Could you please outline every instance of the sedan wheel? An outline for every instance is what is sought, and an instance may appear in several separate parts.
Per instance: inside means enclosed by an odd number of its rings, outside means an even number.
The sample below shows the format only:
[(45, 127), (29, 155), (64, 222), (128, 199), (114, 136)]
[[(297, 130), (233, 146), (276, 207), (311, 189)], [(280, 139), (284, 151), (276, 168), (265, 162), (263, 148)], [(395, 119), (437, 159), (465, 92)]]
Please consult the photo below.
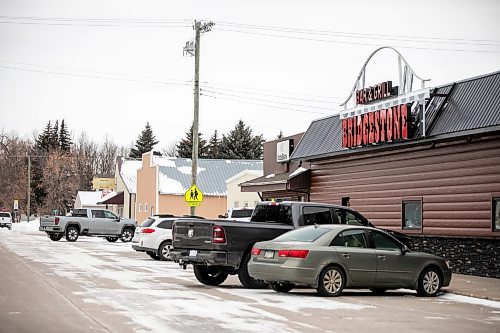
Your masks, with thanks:
[(166, 242), (160, 245), (158, 252), (160, 259), (165, 261), (167, 260), (171, 260), (170, 252), (173, 247), (172, 246), (170, 242)]
[(127, 228), (128, 229), (124, 229), (122, 235), (121, 233), (120, 240), (123, 242), (130, 242), (132, 240), (133, 236), (133, 232), (132, 230)]
[(430, 297), (436, 296), (440, 289), (442, 284), (441, 278), (439, 272), (434, 268), (428, 268), (422, 272), (419, 278), (418, 283), (417, 293), (419, 296)]
[(292, 290), (295, 286), (295, 285), (291, 283), (281, 282), (271, 282), (269, 285), (274, 291), (282, 293), (287, 293)]
[(319, 295), (324, 296), (330, 297), (337, 296), (341, 293), (345, 285), (345, 279), (343, 273), (338, 266), (329, 266), (322, 271), (319, 277), (317, 291)]

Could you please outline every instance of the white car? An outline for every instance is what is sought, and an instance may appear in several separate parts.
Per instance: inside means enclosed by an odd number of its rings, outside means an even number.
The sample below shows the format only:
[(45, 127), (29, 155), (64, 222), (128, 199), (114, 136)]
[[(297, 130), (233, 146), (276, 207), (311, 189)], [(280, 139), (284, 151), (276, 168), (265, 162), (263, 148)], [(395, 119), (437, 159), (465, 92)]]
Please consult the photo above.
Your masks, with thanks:
[(172, 215), (155, 215), (145, 220), (140, 226), (136, 228), (134, 236), (132, 240), (132, 248), (137, 251), (141, 252), (145, 252), (152, 258), (156, 260), (170, 260), (170, 251), (172, 247), (172, 222), (179, 218)]
[(10, 212), (0, 212), (0, 226), (1, 228), (5, 227), (9, 229), (10, 231), (12, 228), (12, 217)]
[(222, 218), (230, 220), (239, 221), (250, 221), (254, 208), (255, 207), (242, 207), (240, 208), (232, 208), (228, 210), (225, 214), (226, 215), (219, 215), (219, 218)]

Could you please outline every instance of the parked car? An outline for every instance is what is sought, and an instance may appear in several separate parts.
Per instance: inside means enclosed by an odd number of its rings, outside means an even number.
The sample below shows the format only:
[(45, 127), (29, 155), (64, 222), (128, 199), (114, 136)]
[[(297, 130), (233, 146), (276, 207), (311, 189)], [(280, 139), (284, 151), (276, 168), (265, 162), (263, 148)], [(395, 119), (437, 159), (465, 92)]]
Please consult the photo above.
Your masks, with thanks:
[(48, 237), (53, 241), (57, 241), (65, 236), (67, 241), (73, 242), (77, 240), (80, 235), (105, 237), (110, 242), (115, 242), (119, 239), (123, 242), (129, 242), (132, 240), (136, 226), (136, 220), (130, 219), (120, 218), (110, 211), (102, 209), (74, 209), (71, 216), (61, 216), (41, 217), (39, 230), (47, 233)]
[(320, 296), (338, 296), (344, 288), (369, 288), (376, 293), (382, 293), (389, 289), (405, 288), (416, 289), (419, 296), (435, 296), (441, 288), (450, 284), (452, 274), (448, 262), (443, 258), (429, 254), (411, 251), (394, 237), (379, 229), (361, 226), (339, 225), (316, 225), (288, 232), (270, 241), (257, 242), (252, 249), (252, 259), (248, 265), (248, 272), (254, 278), (268, 282), (275, 291), (288, 292), (298, 285), (306, 285), (316, 289)]
[(145, 252), (152, 258), (156, 260), (170, 260), (170, 251), (172, 247), (172, 224), (175, 219), (174, 215), (155, 215), (155, 216), (147, 218), (140, 226), (136, 228), (134, 236), (132, 240), (132, 248), (139, 252)]
[(210, 220), (202, 220), (194, 219), (174, 222), (172, 258), (184, 268), (189, 264), (193, 264), (194, 276), (202, 283), (208, 285), (218, 285), (224, 282), (229, 274), (237, 274), (242, 285), (248, 288), (265, 288), (268, 284), (255, 279), (248, 274), (247, 265), (251, 257), (251, 251), (253, 244), (259, 241), (270, 240), (288, 231), (309, 225), (320, 224), (343, 224), (372, 226), (370, 222), (355, 210), (347, 207), (329, 204), (309, 202), (261, 202), (256, 205), (250, 221)]
[(10, 212), (0, 212), (0, 227), (3, 228), (8, 228), (10, 231), (12, 228), (12, 217)]
[(224, 215), (220, 215), (217, 217), (230, 220), (239, 221), (250, 221), (254, 208), (255, 207), (242, 207), (240, 208), (232, 208), (227, 211)]

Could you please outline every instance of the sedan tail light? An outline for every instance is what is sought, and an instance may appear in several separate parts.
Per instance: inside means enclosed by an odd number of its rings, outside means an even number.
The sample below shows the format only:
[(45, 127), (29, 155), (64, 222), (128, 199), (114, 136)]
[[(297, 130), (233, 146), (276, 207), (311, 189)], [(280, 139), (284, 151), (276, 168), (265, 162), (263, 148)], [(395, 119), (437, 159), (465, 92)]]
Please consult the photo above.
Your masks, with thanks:
[(141, 231), (141, 233), (146, 234), (154, 233), (155, 231), (155, 229), (151, 228), (142, 228)]
[(278, 252), (278, 256), (281, 257), (299, 258), (304, 259), (306, 258), (309, 252), (309, 250), (295, 250), (291, 249), (293, 250), (279, 250)]
[(226, 237), (225, 232), (223, 228), (219, 226), (213, 226), (212, 230), (213, 232), (212, 239), (212, 243), (223, 244), (227, 243), (226, 242)]
[(257, 256), (261, 253), (261, 249), (254, 247), (253, 246), (251, 253), (253, 255)]

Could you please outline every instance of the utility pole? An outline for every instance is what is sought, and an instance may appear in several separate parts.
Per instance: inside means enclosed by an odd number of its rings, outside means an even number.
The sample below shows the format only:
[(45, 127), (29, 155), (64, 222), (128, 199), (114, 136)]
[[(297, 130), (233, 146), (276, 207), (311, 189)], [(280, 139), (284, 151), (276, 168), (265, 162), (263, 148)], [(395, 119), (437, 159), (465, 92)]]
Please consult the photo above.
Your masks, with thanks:
[[(192, 159), (192, 169), (191, 173), (192, 185), (196, 185), (198, 157), (199, 141), (199, 75), (200, 42), (200, 36), (202, 32), (209, 32), (214, 24), (213, 22), (203, 23), (199, 21), (195, 21), (193, 27), (195, 31), (195, 40), (194, 44), (188, 41), (184, 49), (184, 55), (188, 54), (192, 56), (194, 50), (195, 64), (194, 93), (194, 109), (193, 132)], [(194, 216), (196, 207), (194, 206), (190, 206), (190, 215)]]
[(30, 205), (31, 187), (31, 159), (30, 155), (27, 155), (28, 161), (28, 184), (27, 203), (27, 221), (29, 224), (30, 218)]

